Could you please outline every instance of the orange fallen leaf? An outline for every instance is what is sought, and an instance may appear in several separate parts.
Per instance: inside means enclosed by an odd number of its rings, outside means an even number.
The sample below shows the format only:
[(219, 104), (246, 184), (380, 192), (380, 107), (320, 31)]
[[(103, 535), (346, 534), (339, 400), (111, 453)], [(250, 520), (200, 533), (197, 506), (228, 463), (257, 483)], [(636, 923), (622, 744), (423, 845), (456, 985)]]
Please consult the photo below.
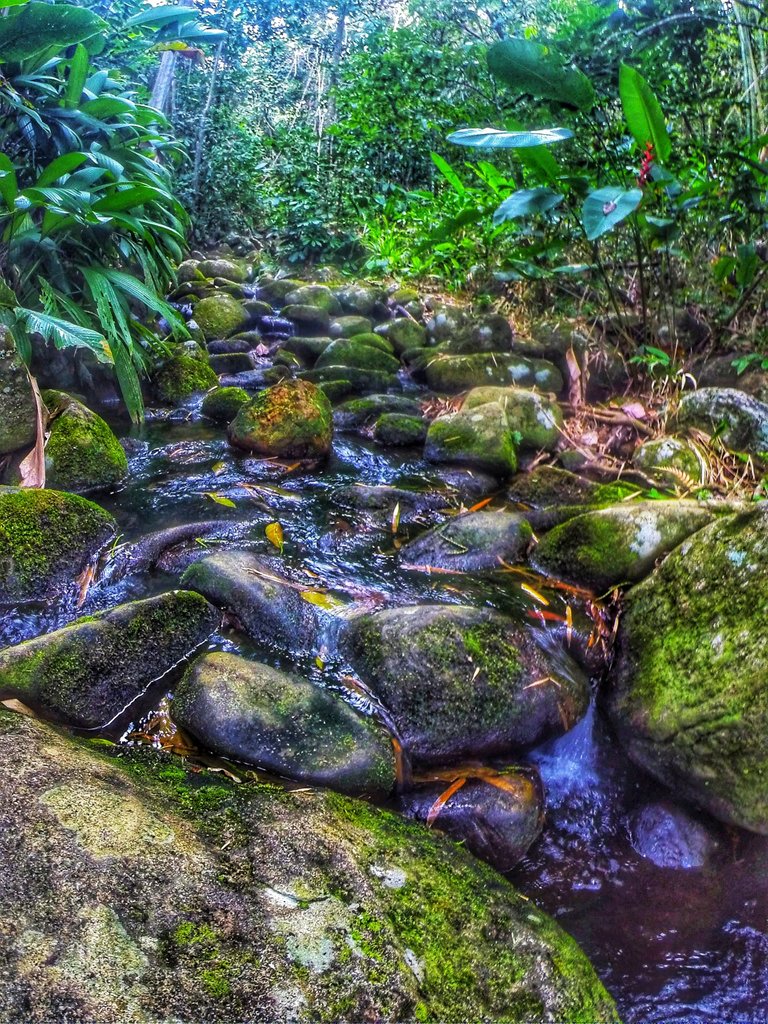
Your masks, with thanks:
[(459, 778), (452, 783), (443, 793), (439, 795), (432, 805), (428, 813), (426, 821), (427, 827), (431, 827), (441, 811), (450, 798), (465, 784), (467, 778)]

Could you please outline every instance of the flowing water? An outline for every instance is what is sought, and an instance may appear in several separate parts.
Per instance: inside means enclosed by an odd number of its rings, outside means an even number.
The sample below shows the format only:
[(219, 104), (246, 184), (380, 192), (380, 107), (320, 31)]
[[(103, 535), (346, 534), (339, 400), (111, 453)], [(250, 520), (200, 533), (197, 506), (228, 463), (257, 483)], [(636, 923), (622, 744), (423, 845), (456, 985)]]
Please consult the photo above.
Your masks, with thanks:
[[(617, 1001), (626, 1024), (757, 1024), (768, 1018), (768, 840), (701, 819), (676, 819), (678, 808), (660, 788), (626, 761), (594, 703), (586, 717), (567, 735), (528, 755), (540, 770), (547, 792), (547, 819), (542, 835), (510, 877), (521, 891), (551, 913), (579, 941)], [(215, 521), (230, 546), (249, 547), (309, 587), (326, 589), (343, 602), (375, 606), (433, 601), (488, 605), (538, 628), (534, 603), (513, 574), (498, 573), (484, 579), (405, 572), (397, 564), (396, 542), (438, 520), (434, 511), (394, 525), (391, 516), (358, 508), (348, 490), (358, 484), (393, 485), (444, 494), (446, 507), (457, 498), (444, 479), (418, 457), (392, 453), (361, 440), (337, 435), (330, 464), (314, 472), (232, 453), (221, 430), (201, 424), (190, 406), (189, 421), (155, 422), (130, 431), (130, 479), (124, 490), (99, 500), (116, 515), (121, 533), (118, 544), (128, 544), (150, 532), (184, 524)], [(81, 614), (177, 586), (179, 573), (194, 553), (161, 561), (151, 572), (104, 579), (91, 588)], [(0, 647), (64, 624), (78, 613), (72, 609), (14, 612), (0, 619)], [(312, 661), (299, 666), (320, 684), (339, 685), (346, 668), (335, 656), (331, 629), (322, 666)], [(116, 737), (173, 686), (173, 677), (163, 680), (114, 727)], [(225, 628), (209, 646), (263, 659), (243, 634)], [(279, 521), (286, 541), (282, 558), (265, 536), (265, 526)], [(217, 530), (191, 541), (197, 554), (217, 549)], [(548, 593), (554, 611), (564, 610), (563, 594)], [(280, 665), (278, 651), (265, 655)]]

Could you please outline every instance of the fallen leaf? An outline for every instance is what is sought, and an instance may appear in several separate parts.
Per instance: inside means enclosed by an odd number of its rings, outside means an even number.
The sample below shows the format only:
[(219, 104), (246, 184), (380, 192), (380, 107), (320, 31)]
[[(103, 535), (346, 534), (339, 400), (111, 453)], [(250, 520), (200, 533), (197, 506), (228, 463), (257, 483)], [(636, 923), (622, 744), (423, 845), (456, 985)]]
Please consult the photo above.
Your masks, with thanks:
[(282, 553), (284, 546), (284, 534), (282, 526), (277, 522), (272, 522), (265, 527), (265, 534), (268, 540)]
[(212, 472), (216, 475), (220, 475), (227, 470), (227, 465), (224, 461), (220, 461), (215, 463), (212, 467)]
[(398, 531), (400, 523), (401, 508), (399, 500), (394, 507), (391, 519), (391, 532), (395, 535)]
[(520, 585), (521, 589), (539, 603), (545, 606), (550, 604), (549, 600), (527, 583), (521, 583)]
[(235, 502), (226, 496), (213, 492), (204, 492), (205, 496), (216, 503), (223, 506), (235, 508), (237, 507)]
[(466, 778), (459, 778), (452, 783), (433, 803), (428, 813), (426, 821), (427, 827), (431, 827), (442, 809), (448, 801), (466, 782)]
[(329, 611), (332, 611), (345, 603), (342, 600), (324, 591), (311, 589), (299, 591), (302, 599), (309, 603)]
[(480, 510), (486, 506), (493, 500), (493, 496), (490, 496), (477, 503), (467, 510), (471, 514)]
[(19, 465), (20, 486), (26, 488), (44, 488), (46, 483), (44, 450), (45, 446), (44, 407), (38, 386), (35, 378), (28, 374), (28, 378), (33, 391), (36, 407), (36, 437), (34, 446)]

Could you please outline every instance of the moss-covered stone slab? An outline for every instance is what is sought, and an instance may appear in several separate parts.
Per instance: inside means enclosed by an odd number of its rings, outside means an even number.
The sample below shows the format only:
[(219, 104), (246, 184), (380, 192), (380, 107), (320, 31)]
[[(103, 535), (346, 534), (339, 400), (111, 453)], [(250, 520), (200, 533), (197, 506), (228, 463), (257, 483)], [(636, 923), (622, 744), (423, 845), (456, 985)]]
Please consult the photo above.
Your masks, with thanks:
[(204, 277), (210, 279), (221, 278), (228, 282), (243, 283), (247, 280), (248, 276), (246, 269), (240, 265), (230, 260), (222, 259), (210, 259), (200, 262), (196, 267)]
[(218, 385), (218, 377), (208, 361), (180, 352), (171, 355), (153, 375), (153, 388), (159, 400), (164, 404), (173, 405), (201, 391), (206, 391)]
[(416, 446), (425, 442), (427, 431), (427, 425), (421, 416), (414, 416), (396, 412), (382, 414), (375, 423), (373, 436), (379, 443), (390, 446)]
[[(386, 343), (375, 334), (358, 336), (351, 338), (340, 338), (333, 341), (323, 351), (315, 364), (318, 369), (328, 366), (339, 366), (378, 371), (390, 374), (396, 374), (400, 367), (399, 361), (381, 347)], [(369, 339), (376, 339), (375, 344)]]
[(229, 427), (228, 436), (230, 444), (237, 448), (270, 456), (297, 458), (325, 458), (330, 453), (333, 429), (332, 409), (329, 401), (316, 385), (306, 380), (285, 380), (258, 393), (248, 404), (241, 407)]
[(428, 354), (424, 371), (429, 387), (438, 392), (455, 393), (487, 385), (502, 386), (535, 387), (544, 392), (560, 393), (564, 383), (561, 373), (554, 364), (542, 359), (534, 359), (507, 353), (481, 353), (466, 355), (453, 355), (437, 352)]
[(682, 427), (689, 426), (695, 427), (717, 436), (730, 450), (758, 455), (768, 453), (768, 404), (734, 388), (701, 388), (682, 396), (675, 418), (677, 425)]
[(670, 552), (689, 536), (712, 521), (713, 513), (694, 501), (670, 501), (629, 502), (581, 514), (552, 529), (533, 550), (532, 561), (543, 573), (564, 579), (601, 594), (615, 587), (638, 582), (651, 572), (657, 560)]
[(373, 321), (367, 317), (355, 315), (350, 315), (346, 316), (339, 316), (330, 325), (329, 333), (331, 337), (353, 337), (357, 335), (371, 333), (373, 330)]
[(663, 486), (683, 490), (695, 489), (703, 484), (706, 476), (706, 464), (701, 454), (683, 439), (669, 436), (648, 440), (639, 445), (633, 454), (632, 463), (646, 475)]
[(371, 427), (383, 414), (398, 414), (410, 417), (421, 417), (422, 411), (420, 401), (403, 395), (389, 394), (372, 394), (366, 397), (353, 399), (343, 402), (334, 409), (333, 415), (335, 428), (340, 431), (354, 432)]
[(258, 293), (260, 298), (270, 303), (270, 305), (279, 307), (285, 303), (286, 296), (292, 292), (304, 286), (306, 282), (289, 278), (273, 278), (269, 276), (263, 276), (258, 279)]
[(320, 284), (306, 284), (288, 293), (285, 297), (286, 306), (299, 305), (310, 306), (324, 311), (332, 316), (341, 314), (341, 304), (328, 286)]
[(386, 304), (387, 298), (385, 290), (380, 287), (368, 285), (364, 283), (356, 283), (335, 289), (335, 294), (345, 311), (349, 313), (369, 317), (378, 315), (387, 315), (387, 308)]
[(503, 479), (514, 474), (517, 468), (517, 459), (515, 437), (504, 411), (496, 402), (441, 416), (434, 420), (428, 430), (425, 447), (425, 457), (429, 462), (462, 466), (489, 472)]
[(49, 434), (45, 449), (46, 482), (50, 488), (78, 493), (86, 493), (115, 487), (124, 480), (128, 472), (127, 457), (116, 436), (106, 422), (80, 402), (63, 392), (57, 391), (45, 391), (42, 396), (49, 414), (47, 429)]
[(0, 605), (49, 600), (76, 592), (77, 578), (115, 535), (116, 525), (112, 516), (98, 505), (79, 496), (48, 489), (41, 490), (0, 487)]
[(308, 337), (294, 336), (283, 341), (280, 350), (296, 355), (309, 366), (313, 366), (321, 354), (330, 344), (332, 339), (328, 337)]
[(241, 387), (217, 387), (206, 395), (201, 406), (201, 411), (203, 415), (217, 423), (229, 424), (236, 416), (240, 408), (248, 403), (251, 399), (251, 395)]
[(569, 729), (584, 715), (590, 698), (585, 677), (564, 652), (555, 661), (540, 649), (528, 631), (495, 612), (463, 606), (420, 605), (389, 609), (360, 617), (350, 624), (343, 640), (354, 667), (391, 713), (405, 749), (418, 761), (429, 763), (450, 763), (462, 757), (475, 757), (519, 751)]
[(514, 564), (522, 560), (533, 538), (533, 532), (528, 522), (522, 515), (501, 510), (482, 510), (454, 517), (409, 542), (400, 549), (399, 558), (403, 567), (428, 571), (433, 568), (461, 572), (477, 572), (498, 570), (503, 562)]
[(360, 715), (337, 694), (296, 676), (281, 672), (269, 666), (226, 653), (214, 653), (195, 660), (176, 689), (172, 705), (172, 717), (186, 731), (215, 753), (256, 765), (275, 774), (312, 785), (325, 786), (346, 794), (385, 798), (395, 785), (395, 764), (392, 740), (372, 718)]
[(673, 791), (677, 797), (689, 798), (723, 821), (768, 835), (768, 526), (768, 511), (760, 509), (714, 522), (697, 533), (670, 554), (652, 576), (628, 592), (619, 628), (615, 665), (606, 700), (611, 719), (630, 757)]
[(36, 403), (29, 375), (22, 361), (16, 353), (15, 347), (7, 327), (0, 325), (0, 456), (32, 445), (35, 441), (37, 428), (37, 416)]
[(221, 353), (211, 355), (209, 359), (209, 365), (216, 375), (232, 375), (243, 372), (247, 372), (254, 369), (254, 361), (248, 352), (235, 352), (231, 353)]
[(361, 396), (385, 392), (390, 388), (400, 387), (396, 374), (387, 371), (339, 365), (325, 365), (306, 371), (301, 371), (300, 378), (313, 382), (320, 386), (332, 401), (339, 401), (351, 395)]
[(202, 331), (207, 341), (226, 338), (236, 334), (247, 326), (249, 317), (241, 302), (223, 291), (197, 301), (194, 307), (194, 319)]
[(0, 709), (0, 772), (14, 784), (0, 788), (0, 847), (3, 851), (4, 883), (0, 891), (4, 960), (0, 1018), (20, 1022), (31, 1005), (41, 1020), (71, 1019), (86, 1021), (173, 1021), (184, 1024), (295, 1020), (296, 1024), (368, 1020), (463, 1024), (468, 1021), (567, 1021), (571, 1024), (619, 1024), (614, 1004), (576, 943), (502, 877), (446, 838), (359, 801), (328, 792), (287, 792), (274, 785), (247, 783), (236, 786), (208, 773), (186, 774), (180, 761), (152, 751), (110, 753), (110, 747), (73, 741), (41, 723)]
[(499, 388), (491, 386), (472, 389), (467, 395), (462, 405), (462, 409), (467, 410), (493, 402), (499, 404), (506, 414), (510, 428), (518, 437), (517, 444), (521, 450), (532, 451), (553, 451), (561, 440), (562, 436), (563, 416), (559, 405), (538, 393), (520, 388)]
[(198, 594), (180, 590), (119, 606), (109, 611), (82, 618), (64, 628), (0, 651), (0, 699), (12, 697), (75, 725), (92, 728), (106, 725), (143, 692), (152, 681), (163, 675), (204, 642), (218, 627), (221, 615)]
[(522, 510), (536, 531), (544, 531), (586, 512), (618, 503), (638, 495), (638, 486), (622, 483), (600, 483), (555, 466), (541, 465), (530, 472), (517, 474), (509, 484), (507, 497)]
[(425, 327), (409, 317), (398, 317), (375, 328), (375, 332), (385, 338), (391, 343), (396, 353), (400, 355), (407, 351), (424, 348), (427, 343), (427, 332)]
[(176, 273), (176, 279), (179, 285), (192, 282), (205, 280), (205, 275), (201, 272), (198, 260), (191, 259), (182, 262), (178, 267)]
[(479, 314), (468, 316), (465, 324), (448, 333), (439, 346), (441, 352), (456, 354), (469, 354), (481, 352), (503, 353), (510, 351), (512, 343), (512, 329), (507, 319), (500, 314)]
[(324, 335), (328, 335), (331, 321), (331, 317), (326, 310), (313, 305), (292, 303), (284, 306), (281, 312), (282, 316), (289, 320), (297, 327), (299, 331)]

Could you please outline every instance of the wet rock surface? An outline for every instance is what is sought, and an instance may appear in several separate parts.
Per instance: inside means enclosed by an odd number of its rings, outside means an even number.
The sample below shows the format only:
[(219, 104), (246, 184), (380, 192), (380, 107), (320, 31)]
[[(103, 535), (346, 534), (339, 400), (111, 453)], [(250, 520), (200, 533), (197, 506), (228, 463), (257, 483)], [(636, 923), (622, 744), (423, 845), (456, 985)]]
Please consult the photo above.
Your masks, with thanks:
[(400, 551), (400, 559), (403, 567), (428, 571), (433, 568), (463, 572), (477, 572), (497, 569), (504, 563), (515, 563), (523, 559), (533, 537), (531, 527), (522, 515), (497, 510), (469, 513), (455, 517), (405, 545)]

